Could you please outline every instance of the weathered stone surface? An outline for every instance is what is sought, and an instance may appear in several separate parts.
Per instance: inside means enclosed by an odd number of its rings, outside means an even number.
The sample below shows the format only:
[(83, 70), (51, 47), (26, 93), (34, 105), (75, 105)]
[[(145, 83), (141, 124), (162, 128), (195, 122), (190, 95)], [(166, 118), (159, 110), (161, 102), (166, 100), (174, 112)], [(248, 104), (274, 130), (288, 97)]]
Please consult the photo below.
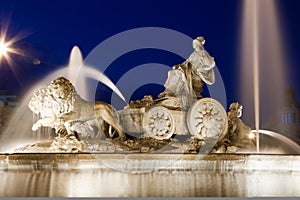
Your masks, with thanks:
[(60, 136), (54, 138), (54, 139), (50, 146), (50, 150), (53, 152), (66, 152), (73, 153), (84, 152), (85, 150), (85, 144), (81, 141), (80, 141), (74, 136), (67, 135), (67, 136), (60, 137)]
[(235, 153), (239, 151), (247, 149), (249, 151), (251, 151), (255, 149), (255, 145), (254, 141), (256, 141), (248, 136), (251, 132), (251, 128), (243, 123), (243, 122), (240, 118), (242, 115), (242, 105), (238, 103), (232, 103), (229, 108), (230, 110), (227, 115), (228, 115), (228, 131), (224, 138), (218, 143), (213, 152), (222, 153)]
[[(62, 77), (53, 80), (47, 88), (36, 89), (27, 106), (41, 118), (33, 124), (32, 128), (34, 132), (42, 126), (54, 128), (57, 135), (50, 147), (55, 151), (72, 152), (81, 152), (98, 151), (102, 153), (105, 149), (110, 152), (128, 151), (133, 152), (150, 152), (157, 151), (163, 147), (164, 151), (183, 152), (200, 152), (204, 152), (208, 153), (217, 142), (224, 138), (221, 142), (223, 146), (214, 151), (221, 152), (226, 151), (231, 146), (244, 147), (248, 129), (239, 118), (239, 113), (233, 109), (228, 113), (228, 122), (226, 112), (219, 102), (211, 98), (202, 98), (201, 94), (203, 83), (213, 84), (215, 80), (214, 73), (215, 61), (204, 48), (205, 41), (203, 37), (198, 37), (193, 42), (194, 51), (187, 60), (170, 70), (165, 85), (165, 91), (159, 95), (159, 99), (155, 99), (150, 95), (146, 95), (140, 100), (131, 101), (123, 110), (117, 112), (113, 107), (106, 103), (102, 102), (91, 103), (84, 100), (78, 95), (74, 87), (70, 81)], [(180, 146), (173, 138), (177, 135), (189, 135), (191, 140)], [(117, 141), (103, 142), (104, 136)], [(229, 130), (226, 129), (229, 121)], [(230, 153), (236, 149), (231, 148)], [(224, 137), (227, 132), (227, 137)]]
[(194, 97), (201, 98), (201, 94), (202, 90), (203, 82), (211, 85), (215, 82), (215, 78), (214, 71), (215, 63), (214, 58), (209, 55), (209, 54), (204, 48), (205, 39), (202, 37), (197, 37), (193, 42), (194, 51), (187, 60), (180, 64), (173, 66), (173, 69), (168, 72), (168, 77), (165, 83), (165, 91), (159, 95), (159, 99), (160, 98), (171, 96), (175, 97), (185, 96), (189, 97), (187, 104), (191, 105)]
[[(63, 77), (59, 77), (51, 82), (48, 88), (44, 88), (36, 90), (29, 102), (28, 106), (34, 113), (39, 114), (41, 118), (34, 124), (32, 128), (34, 131), (43, 126), (55, 128), (57, 134), (64, 133), (70, 135), (74, 135), (75, 130), (79, 135), (81, 134), (85, 136), (89, 134), (93, 129), (93, 125), (99, 131), (103, 130), (106, 123), (113, 127), (117, 132), (120, 138), (125, 139), (125, 135), (117, 119), (117, 111), (111, 106), (103, 102), (90, 103), (82, 99), (77, 93), (71, 82)], [(109, 136), (113, 137), (112, 132), (106, 132)]]
[(190, 133), (196, 137), (200, 139), (211, 138), (216, 138), (216, 142), (221, 136), (221, 138), (226, 134), (228, 125), (227, 121), (226, 112), (222, 105), (217, 101), (211, 98), (203, 98), (194, 103), (189, 110), (187, 117), (187, 123)]

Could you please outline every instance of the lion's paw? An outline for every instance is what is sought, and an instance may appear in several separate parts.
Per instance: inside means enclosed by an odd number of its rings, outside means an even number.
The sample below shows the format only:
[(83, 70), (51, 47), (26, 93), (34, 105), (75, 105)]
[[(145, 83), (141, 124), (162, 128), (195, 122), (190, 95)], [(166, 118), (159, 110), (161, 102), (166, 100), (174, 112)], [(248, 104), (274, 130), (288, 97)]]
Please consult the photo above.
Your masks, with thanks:
[(56, 129), (56, 134), (60, 135), (64, 136), (62, 135), (67, 135), (68, 132), (65, 126), (61, 126)]
[(127, 135), (121, 135), (123, 136), (119, 136), (114, 139), (114, 140), (119, 141), (125, 141), (127, 139), (126, 136)]

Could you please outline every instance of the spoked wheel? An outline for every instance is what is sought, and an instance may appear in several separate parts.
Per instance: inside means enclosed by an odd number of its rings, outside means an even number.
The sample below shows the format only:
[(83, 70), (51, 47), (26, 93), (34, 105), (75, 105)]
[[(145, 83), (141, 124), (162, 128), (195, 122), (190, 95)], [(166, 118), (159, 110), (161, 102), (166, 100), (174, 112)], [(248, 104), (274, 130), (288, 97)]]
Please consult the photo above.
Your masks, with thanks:
[(219, 102), (214, 99), (210, 98), (204, 98), (195, 102), (190, 108), (187, 114), (187, 122), (188, 128), (191, 134), (200, 139), (215, 139), (217, 140), (223, 137), (226, 133), (228, 125), (227, 117), (227, 113), (223, 107)]
[(146, 134), (150, 137), (160, 140), (165, 140), (171, 138), (174, 132), (175, 128), (174, 120), (172, 116), (170, 111), (166, 108), (161, 106), (157, 106), (149, 109), (149, 111), (144, 115), (143, 124)]

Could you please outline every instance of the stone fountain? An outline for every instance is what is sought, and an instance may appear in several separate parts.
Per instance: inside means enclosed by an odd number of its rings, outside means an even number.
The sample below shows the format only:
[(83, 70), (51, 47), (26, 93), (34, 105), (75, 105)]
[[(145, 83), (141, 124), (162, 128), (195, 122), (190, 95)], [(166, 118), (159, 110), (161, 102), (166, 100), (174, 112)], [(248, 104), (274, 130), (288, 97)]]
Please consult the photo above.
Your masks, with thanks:
[[(214, 152), (237, 152), (239, 148), (253, 149), (254, 143), (248, 136), (251, 132), (250, 128), (243, 124), (240, 118), (242, 106), (237, 103), (233, 103), (227, 116), (226, 111), (217, 100), (210, 98), (203, 98), (201, 92), (204, 83), (211, 84), (215, 83), (214, 70), (215, 64), (214, 60), (204, 48), (205, 41), (203, 37), (198, 37), (193, 42), (194, 51), (186, 61), (173, 67), (168, 73), (168, 78), (165, 84), (165, 91), (158, 95), (158, 99), (154, 99), (151, 95), (146, 95), (143, 99), (133, 101), (122, 110), (118, 111), (109, 104), (102, 102), (91, 103), (82, 99), (71, 82), (63, 77), (56, 78), (45, 88), (36, 89), (29, 101), (28, 108), (40, 118), (32, 125), (32, 130), (36, 131), (41, 127), (49, 127), (55, 130), (56, 136), (50, 146), (50, 150), (56, 152), (91, 152), (89, 143), (99, 138), (106, 136), (116, 144), (125, 147), (127, 151), (136, 151), (147, 152), (156, 151), (173, 141), (172, 147), (180, 146), (180, 151), (172, 150), (177, 153), (194, 152), (209, 153), (214, 147)], [(188, 140), (182, 143), (173, 139), (176, 135), (189, 135)], [(22, 146), (21, 151), (31, 151)]]
[[(71, 81), (64, 77), (56, 77), (45, 86), (37, 88), (33, 91), (28, 100), (28, 107), (35, 115), (32, 127), (33, 134), (39, 134), (35, 131), (45, 127), (54, 132), (54, 138), (44, 141), (37, 141), (15, 148), (13, 152), (0, 154), (0, 180), (0, 196), (37, 196), (58, 197), (91, 196), (104, 197), (196, 197), (201, 196), (236, 197), (269, 196), (300, 196), (299, 190), (294, 187), (299, 184), (300, 160), (298, 155), (271, 155), (255, 154), (255, 137), (251, 137), (251, 130), (240, 118), (242, 114), (242, 106), (238, 103), (231, 103), (228, 114), (224, 107), (215, 99), (201, 96), (203, 84), (213, 84), (215, 61), (204, 48), (205, 39), (199, 36), (193, 42), (194, 51), (186, 61), (175, 66), (169, 71), (164, 90), (156, 99), (149, 95), (140, 100), (131, 101), (124, 109), (118, 110), (104, 102), (89, 102), (80, 97)], [(292, 184), (285, 188), (285, 180)], [(294, 149), (294, 153), (300, 153), (299, 149)], [(260, 182), (263, 178), (267, 182)]]

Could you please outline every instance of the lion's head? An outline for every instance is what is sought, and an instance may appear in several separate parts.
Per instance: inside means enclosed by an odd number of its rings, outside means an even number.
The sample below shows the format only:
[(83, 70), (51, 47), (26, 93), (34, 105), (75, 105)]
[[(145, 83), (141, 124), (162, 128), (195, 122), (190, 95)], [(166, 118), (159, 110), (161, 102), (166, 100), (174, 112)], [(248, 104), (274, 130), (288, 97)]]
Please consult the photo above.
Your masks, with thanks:
[(49, 86), (48, 86), (50, 94), (55, 98), (53, 99), (63, 99), (65, 100), (70, 98), (75, 92), (76, 94), (75, 88), (69, 80), (63, 77), (59, 77), (51, 82)]
[(42, 88), (34, 91), (33, 95), (29, 101), (28, 106), (33, 113), (37, 114), (41, 113), (41, 111), (46, 109), (49, 108), (50, 104), (50, 100), (48, 96), (49, 94), (49, 90), (46, 88)]
[(28, 105), (29, 109), (36, 114), (39, 114), (41, 109), (45, 106), (45, 98), (47, 95), (47, 89), (43, 88), (42, 89), (38, 89), (34, 91), (33, 95), (30, 99)]

